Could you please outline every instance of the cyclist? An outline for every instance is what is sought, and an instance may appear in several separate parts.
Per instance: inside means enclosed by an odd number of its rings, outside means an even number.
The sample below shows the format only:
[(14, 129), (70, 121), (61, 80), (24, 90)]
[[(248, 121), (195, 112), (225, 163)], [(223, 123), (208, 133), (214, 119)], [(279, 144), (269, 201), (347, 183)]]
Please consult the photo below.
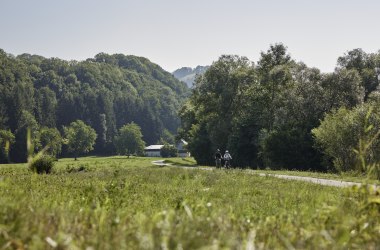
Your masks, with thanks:
[(231, 155), (229, 154), (228, 150), (226, 150), (224, 155), (223, 158), (225, 162), (225, 165), (223, 165), (227, 168), (230, 168), (231, 167), (230, 162), (232, 159)]
[(221, 165), (222, 155), (219, 149), (217, 149), (216, 154), (215, 152), (214, 158), (216, 162), (216, 168), (221, 168)]

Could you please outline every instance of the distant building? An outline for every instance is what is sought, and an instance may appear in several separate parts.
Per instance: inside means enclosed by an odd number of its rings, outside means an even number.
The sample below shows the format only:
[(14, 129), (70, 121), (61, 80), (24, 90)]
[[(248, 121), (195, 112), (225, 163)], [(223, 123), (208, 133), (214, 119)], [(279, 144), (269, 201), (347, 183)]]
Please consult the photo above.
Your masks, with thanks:
[(160, 150), (161, 152), (161, 148), (165, 145), (151, 145), (147, 147), (146, 146), (144, 150), (145, 152), (145, 156), (150, 157), (161, 157)]
[[(151, 145), (147, 147), (146, 146), (144, 150), (145, 152), (145, 156), (150, 157), (161, 157), (161, 148), (165, 145)], [(182, 158), (191, 156), (187, 149), (186, 147), (188, 144), (185, 140), (181, 139), (175, 145), (178, 151), (178, 157), (182, 157)]]
[(190, 157), (190, 153), (188, 152), (187, 147), (188, 143), (184, 140), (182, 139), (178, 141), (176, 145), (178, 152), (178, 157), (183, 157), (181, 158)]

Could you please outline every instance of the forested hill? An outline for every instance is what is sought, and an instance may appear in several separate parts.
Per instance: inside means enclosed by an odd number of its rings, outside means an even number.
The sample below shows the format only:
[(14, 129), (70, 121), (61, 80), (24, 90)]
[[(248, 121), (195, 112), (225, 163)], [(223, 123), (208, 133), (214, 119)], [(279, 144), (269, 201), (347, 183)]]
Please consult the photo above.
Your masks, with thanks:
[(155, 143), (163, 136), (176, 133), (180, 122), (177, 113), (182, 103), (190, 92), (185, 83), (180, 82), (162, 68), (145, 58), (118, 54), (110, 55), (102, 53), (84, 61), (67, 61), (56, 58), (46, 58), (37, 55), (23, 54), (16, 57), (0, 50), (0, 129), (10, 129), (16, 136), (16, 143), (11, 150), (12, 161), (20, 160), (25, 154), (23, 149), (24, 145), (19, 137), (18, 133), (26, 124), (30, 127), (56, 127), (62, 132), (63, 127), (78, 119), (82, 120), (96, 130), (98, 136), (95, 148), (95, 153), (113, 153), (112, 141), (118, 129), (122, 126), (133, 121), (140, 126), (146, 143)]

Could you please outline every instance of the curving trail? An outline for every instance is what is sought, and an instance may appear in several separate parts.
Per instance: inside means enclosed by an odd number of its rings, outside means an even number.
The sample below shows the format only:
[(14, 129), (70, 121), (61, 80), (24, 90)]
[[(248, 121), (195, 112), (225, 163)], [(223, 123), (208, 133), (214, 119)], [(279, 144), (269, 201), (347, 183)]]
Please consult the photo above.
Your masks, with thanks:
[(277, 178), (292, 180), (303, 181), (322, 185), (329, 186), (342, 187), (361, 186), (361, 183), (353, 182), (342, 181), (325, 179), (309, 177), (295, 176), (288, 175), (270, 174), (258, 173), (252, 173), (261, 176), (269, 176)]
[[(326, 186), (343, 187), (359, 186), (363, 185), (361, 183), (344, 181), (334, 180), (325, 179), (319, 178), (307, 177), (297, 176), (274, 174), (257, 173), (253, 170), (242, 170), (249, 174), (259, 175), (264, 177), (267, 176), (283, 179), (291, 180), (302, 181), (313, 183)], [(166, 166), (179, 167), (189, 169), (196, 169), (212, 171), (212, 170), (216, 170), (215, 168), (207, 167), (196, 167), (176, 166), (172, 164), (165, 163), (165, 160), (159, 160), (155, 161), (152, 161), (152, 164), (159, 166)], [(371, 185), (375, 188), (379, 188), (375, 185)]]

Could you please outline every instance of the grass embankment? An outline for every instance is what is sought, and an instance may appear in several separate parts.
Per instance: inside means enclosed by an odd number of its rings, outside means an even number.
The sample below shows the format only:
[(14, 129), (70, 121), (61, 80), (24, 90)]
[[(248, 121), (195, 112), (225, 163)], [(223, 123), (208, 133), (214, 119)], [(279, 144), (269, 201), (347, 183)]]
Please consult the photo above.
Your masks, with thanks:
[(326, 187), (308, 183), (283, 180), (246, 174), (242, 171), (208, 171), (152, 166), (152, 158), (136, 158), (128, 159), (124, 157), (95, 158), (82, 158), (76, 162), (70, 159), (60, 160), (51, 175), (36, 175), (26, 171), (26, 166), (21, 164), (0, 166), (0, 247), (42, 249), (51, 247), (73, 249), (83, 249), (90, 247), (97, 249), (157, 249), (239, 248), (254, 247), (261, 249), (288, 248), (376, 248), (380, 242), (380, 217), (377, 194), (370, 195), (363, 189), (351, 193), (346, 189)]
[[(380, 180), (368, 179), (364, 174), (360, 175), (356, 173), (352, 172), (343, 173), (339, 174), (331, 173), (313, 172), (309, 171), (285, 170), (253, 170), (254, 173), (279, 174), (277, 175), (289, 175), (306, 177), (319, 178), (333, 180), (348, 181), (352, 182), (365, 183), (375, 184), (380, 185)], [(189, 166), (193, 167), (198, 166), (194, 158), (169, 158), (165, 160), (166, 163), (170, 163), (177, 166)]]

